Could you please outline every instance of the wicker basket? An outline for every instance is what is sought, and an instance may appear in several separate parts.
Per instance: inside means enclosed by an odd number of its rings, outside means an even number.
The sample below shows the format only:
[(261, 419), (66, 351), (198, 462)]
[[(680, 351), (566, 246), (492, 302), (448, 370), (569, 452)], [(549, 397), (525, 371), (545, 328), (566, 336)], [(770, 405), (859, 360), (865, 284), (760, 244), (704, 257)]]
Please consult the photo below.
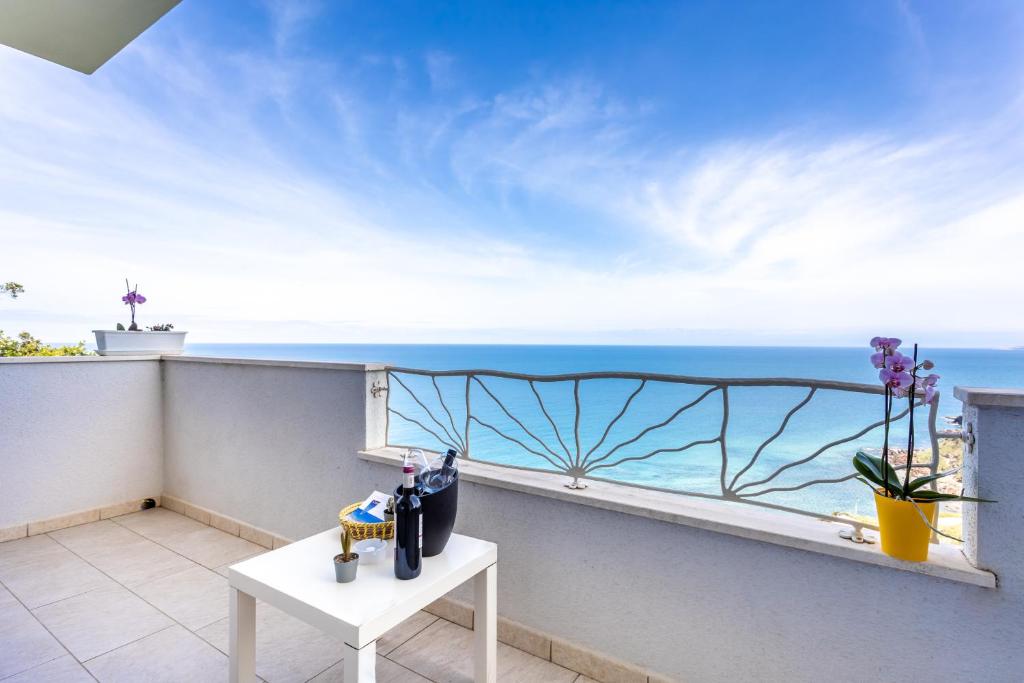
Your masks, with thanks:
[(353, 538), (357, 541), (373, 538), (378, 538), (386, 540), (393, 538), (394, 534), (394, 521), (388, 521), (377, 523), (366, 523), (353, 521), (347, 517), (359, 507), (360, 503), (356, 502), (342, 509), (339, 513), (339, 522)]

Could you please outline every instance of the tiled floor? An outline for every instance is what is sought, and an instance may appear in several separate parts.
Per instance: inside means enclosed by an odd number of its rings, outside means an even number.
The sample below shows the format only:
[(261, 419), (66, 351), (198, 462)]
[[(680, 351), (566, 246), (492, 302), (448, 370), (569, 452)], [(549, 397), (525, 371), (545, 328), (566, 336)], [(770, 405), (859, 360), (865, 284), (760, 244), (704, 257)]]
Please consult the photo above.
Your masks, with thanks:
[[(158, 508), (0, 544), (0, 679), (3, 683), (84, 681), (219, 682), (227, 680), (228, 588), (224, 575), (227, 565), (266, 551), (261, 547), (165, 509)], [(472, 631), (421, 611), (378, 640), (377, 680), (383, 683), (410, 683), (470, 681), (472, 672)], [(295, 682), (337, 683), (343, 680), (341, 661), (342, 643), (263, 603), (257, 605), (257, 674), (268, 683)], [(499, 643), (499, 679), (521, 683), (582, 683), (586, 680), (570, 670)]]

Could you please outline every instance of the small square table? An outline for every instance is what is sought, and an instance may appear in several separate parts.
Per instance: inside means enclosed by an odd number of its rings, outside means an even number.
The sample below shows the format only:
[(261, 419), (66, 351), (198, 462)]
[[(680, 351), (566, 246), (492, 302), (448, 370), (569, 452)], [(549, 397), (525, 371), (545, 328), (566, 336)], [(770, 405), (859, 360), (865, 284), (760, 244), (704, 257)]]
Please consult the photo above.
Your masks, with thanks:
[(347, 683), (372, 683), (375, 679), (376, 640), (390, 629), (469, 579), (474, 579), (475, 683), (493, 683), (496, 679), (496, 592), (497, 546), (490, 542), (453, 533), (442, 555), (423, 559), (421, 574), (413, 580), (397, 580), (390, 557), (376, 564), (359, 565), (356, 580), (346, 584), (336, 583), (332, 558), (340, 552), (340, 528), (335, 528), (234, 565), (227, 570), (230, 589), (230, 681), (250, 683), (255, 680), (255, 598), (261, 600), (344, 641), (344, 678)]

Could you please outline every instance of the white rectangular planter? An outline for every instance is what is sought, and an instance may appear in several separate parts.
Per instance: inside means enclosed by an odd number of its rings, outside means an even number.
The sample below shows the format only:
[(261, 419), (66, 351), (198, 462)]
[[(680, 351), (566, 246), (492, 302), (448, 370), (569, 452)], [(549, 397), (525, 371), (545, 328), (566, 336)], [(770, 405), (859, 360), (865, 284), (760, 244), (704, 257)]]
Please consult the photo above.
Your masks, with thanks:
[(186, 331), (132, 331), (110, 330), (94, 330), (98, 354), (104, 356), (127, 355), (149, 355), (182, 354)]

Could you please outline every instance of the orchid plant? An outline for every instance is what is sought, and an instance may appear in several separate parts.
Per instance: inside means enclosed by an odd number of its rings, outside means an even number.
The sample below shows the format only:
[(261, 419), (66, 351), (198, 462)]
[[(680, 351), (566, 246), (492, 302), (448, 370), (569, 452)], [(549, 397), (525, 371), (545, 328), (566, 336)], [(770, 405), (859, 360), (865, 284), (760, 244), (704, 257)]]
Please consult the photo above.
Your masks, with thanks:
[[(869, 342), (875, 351), (870, 358), (872, 365), (879, 370), (879, 379), (883, 385), (885, 397), (882, 453), (880, 459), (859, 450), (853, 459), (853, 464), (859, 475), (857, 479), (886, 497), (917, 502), (954, 501), (992, 502), (950, 493), (945, 493), (923, 488), (929, 484), (959, 471), (959, 467), (946, 471), (911, 479), (914, 451), (914, 412), (916, 407), (930, 404), (937, 399), (936, 385), (941, 376), (928, 372), (935, 367), (931, 360), (918, 361), (918, 345), (914, 344), (912, 356), (904, 355), (898, 350), (902, 343), (899, 338), (875, 337)], [(907, 399), (909, 404), (907, 411), (909, 418), (906, 457), (902, 481), (896, 469), (890, 463), (890, 432), (894, 404), (897, 399)]]
[[(130, 307), (131, 315), (131, 320), (130, 325), (127, 329), (131, 331), (138, 331), (139, 329), (135, 320), (136, 310), (136, 306), (146, 302), (146, 297), (137, 293), (138, 285), (133, 289), (126, 278), (127, 294), (121, 298), (124, 303)], [(124, 326), (120, 323), (117, 323), (117, 330), (125, 330)]]

